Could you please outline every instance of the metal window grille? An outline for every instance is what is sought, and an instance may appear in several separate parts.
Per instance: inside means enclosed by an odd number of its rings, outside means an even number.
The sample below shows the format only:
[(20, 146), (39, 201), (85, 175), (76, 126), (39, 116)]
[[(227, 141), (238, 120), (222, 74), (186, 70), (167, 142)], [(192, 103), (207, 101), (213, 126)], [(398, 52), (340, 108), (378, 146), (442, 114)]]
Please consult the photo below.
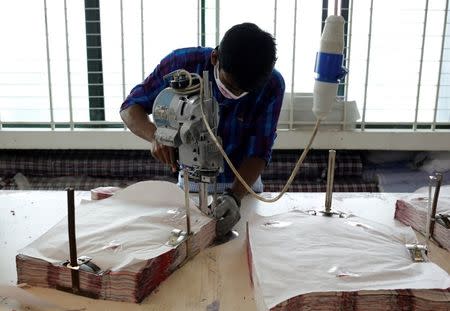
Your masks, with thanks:
[[(377, 84), (375, 60), (383, 55), (377, 50), (380, 37), (387, 35), (380, 32), (379, 26), (385, 13), (381, 3), (373, 0), (358, 2), (351, 0), (340, 0), (340, 11), (345, 20), (345, 39), (344, 66), (350, 68), (349, 74), (339, 85), (338, 94), (342, 100), (352, 100), (352, 86), (359, 82), (361, 95), (357, 100), (361, 118), (350, 125), (346, 119), (344, 110), (344, 120), (330, 121), (342, 129), (351, 129), (362, 132), (374, 129), (442, 132), (446, 133), (450, 127), (450, 52), (450, 42), (448, 9), (448, 1), (442, 0), (434, 2), (427, 0), (417, 1), (413, 8), (398, 11), (409, 15), (413, 11), (420, 14), (420, 22), (410, 26), (420, 30), (415, 37), (405, 39), (414, 41), (418, 47), (412, 52), (419, 57), (413, 65), (417, 67), (415, 89), (409, 90), (408, 95), (413, 94), (414, 107), (409, 109), (413, 116), (407, 120), (395, 121), (370, 116), (383, 114), (374, 105), (378, 99), (383, 100), (382, 94), (377, 94), (373, 86)], [(70, 18), (75, 13), (72, 7), (74, 2), (64, 1), (63, 12), (58, 13), (63, 17), (66, 74), (65, 83), (56, 84), (54, 72), (56, 67), (52, 46), (52, 24), (49, 20), (49, 0), (42, 0), (41, 9), (33, 12), (41, 17), (43, 34), (39, 41), (43, 41), (42, 62), (45, 69), (38, 73), (45, 77), (47, 94), (36, 95), (42, 100), (29, 111), (40, 109), (40, 113), (47, 113), (47, 120), (33, 120), (9, 119), (8, 110), (14, 110), (13, 104), (8, 104), (8, 100), (22, 98), (30, 101), (34, 94), (8, 93), (0, 94), (0, 130), (10, 129), (47, 128), (53, 131), (59, 129), (110, 128), (125, 128), (119, 120), (108, 121), (105, 113), (108, 108), (105, 102), (105, 67), (103, 61), (103, 36), (100, 25), (102, 3), (98, 0), (86, 0), (82, 2), (84, 9), (86, 56), (86, 67), (87, 84), (83, 86), (77, 85), (73, 79), (77, 74), (78, 66), (73, 64), (72, 46), (75, 45)], [(283, 6), (289, 5), (292, 12), (290, 46), (278, 47), (291, 52), (282, 56), (290, 58), (289, 72), (283, 74), (288, 81), (284, 108), (287, 113), (280, 118), (280, 127), (294, 131), (313, 124), (314, 120), (305, 121), (298, 119), (296, 109), (305, 103), (311, 101), (311, 93), (299, 91), (298, 86), (300, 82), (296, 53), (306, 45), (302, 40), (299, 26), (301, 22), (302, 2), (295, 0), (284, 2), (273, 0), (271, 6), (273, 21), (271, 30), (275, 37), (283, 36), (281, 23), (286, 17), (282, 16)], [(217, 45), (226, 25), (226, 18), (222, 14), (228, 4), (219, 0), (197, 0), (197, 4), (195, 20), (197, 32), (197, 45)], [(117, 64), (117, 73), (120, 77), (121, 83), (113, 88), (119, 90), (117, 96), (117, 106), (130, 90), (125, 61), (128, 57), (125, 50), (129, 40), (125, 34), (128, 21), (124, 15), (127, 3), (122, 0), (116, 0), (119, 9), (117, 38), (120, 42), (120, 51), (121, 63)], [(143, 38), (158, 30), (147, 28), (143, 12), (149, 4), (145, 1), (140, 0), (138, 9), (140, 20), (137, 39), (140, 50), (139, 58), (140, 78), (144, 79), (149, 72), (146, 54), (156, 47), (146, 45)], [(88, 105), (89, 120), (80, 120), (75, 103), (81, 99), (76, 93), (80, 87), (86, 87), (87, 91), (86, 101)], [(62, 119), (57, 115), (61, 114), (60, 101), (56, 99), (56, 86), (66, 89), (67, 105), (66, 109), (68, 117)], [(320, 22), (323, 28), (324, 22), (335, 1), (322, 0), (321, 7)], [(12, 68), (3, 72), (0, 68), (0, 88), (8, 87), (9, 76), (16, 74)], [(365, 49), (357, 51), (355, 47), (355, 37), (361, 42), (360, 28), (365, 28)], [(363, 4), (366, 16), (363, 22), (354, 15), (355, 10), (362, 8)], [(429, 52), (431, 44), (439, 47), (437, 57), (430, 59)], [(436, 30), (436, 20), (440, 21), (439, 34), (430, 32), (434, 24)], [(434, 63), (434, 80), (429, 79), (429, 66)], [(25, 105), (19, 113), (26, 111), (30, 106)], [(352, 72), (352, 66), (362, 70)], [(18, 79), (10, 79), (18, 84)], [(259, 14), (256, 9), (252, 14)]]

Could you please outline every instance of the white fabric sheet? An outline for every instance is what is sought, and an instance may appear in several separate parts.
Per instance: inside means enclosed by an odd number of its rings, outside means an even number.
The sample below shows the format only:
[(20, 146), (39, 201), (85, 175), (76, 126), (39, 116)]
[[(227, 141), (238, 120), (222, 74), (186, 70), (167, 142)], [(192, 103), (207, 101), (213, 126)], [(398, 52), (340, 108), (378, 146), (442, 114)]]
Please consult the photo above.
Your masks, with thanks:
[(413, 231), (408, 227), (390, 227), (358, 217), (344, 218), (313, 216), (299, 210), (269, 217), (254, 216), (249, 223), (249, 239), (253, 261), (252, 268), (256, 291), (256, 299), (259, 306), (265, 306), (261, 309), (271, 308), (288, 299), (303, 294), (317, 292), (393, 289), (446, 288), (450, 287), (450, 277), (446, 272), (433, 263), (413, 263), (404, 244), (416, 241)]
[[(103, 270), (139, 269), (145, 260), (158, 256), (172, 249), (167, 243), (173, 229), (186, 229), (185, 203), (184, 192), (176, 185), (172, 183), (159, 181), (148, 181), (135, 184), (117, 193), (110, 198), (98, 201), (84, 201), (76, 207), (76, 229), (78, 257), (85, 255), (91, 257), (93, 262)], [(69, 251), (67, 218), (64, 218), (46, 233), (23, 249), (18, 252), (24, 255), (41, 259), (53, 263), (58, 263), (69, 259)], [(210, 220), (199, 212), (191, 200), (191, 229), (195, 233)]]

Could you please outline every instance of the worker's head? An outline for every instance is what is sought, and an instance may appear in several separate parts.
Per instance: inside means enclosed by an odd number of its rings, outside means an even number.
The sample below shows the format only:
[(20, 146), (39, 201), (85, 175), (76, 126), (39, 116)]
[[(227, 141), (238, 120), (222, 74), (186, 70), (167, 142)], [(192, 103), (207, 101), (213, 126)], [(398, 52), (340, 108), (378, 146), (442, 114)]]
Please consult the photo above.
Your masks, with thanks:
[(223, 85), (236, 96), (240, 96), (242, 93), (254, 90), (263, 85), (269, 77), (274, 67), (276, 59), (276, 48), (275, 41), (272, 35), (262, 30), (254, 24), (250, 23), (243, 23), (234, 26), (227, 31), (221, 41), (219, 47), (214, 50), (212, 56), (212, 63), (218, 66), (218, 77)]

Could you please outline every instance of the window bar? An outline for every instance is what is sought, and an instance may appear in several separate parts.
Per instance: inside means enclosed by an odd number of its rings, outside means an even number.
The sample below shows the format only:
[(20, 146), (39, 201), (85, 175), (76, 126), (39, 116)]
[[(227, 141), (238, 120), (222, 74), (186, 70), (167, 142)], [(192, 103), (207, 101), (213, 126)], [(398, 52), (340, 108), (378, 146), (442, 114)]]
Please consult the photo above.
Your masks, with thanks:
[(201, 2), (201, 12), (200, 10), (201, 15), (200, 17), (201, 21), (200, 30), (201, 42), (201, 46), (205, 47), (205, 37), (206, 33), (205, 24), (205, 16), (206, 12), (205, 4), (205, 0), (200, 0)]
[(145, 67), (144, 40), (144, 26), (143, 7), (143, 0), (141, 0), (140, 3), (140, 10), (141, 24), (140, 22), (141, 30), (141, 48), (142, 66), (142, 80), (146, 79), (145, 78)]
[(425, 46), (426, 34), (427, 23), (428, 7), (429, 0), (426, 0), (425, 5), (424, 20), (422, 38), (421, 52), (419, 68), (419, 73), (417, 90), (416, 99), (415, 116), (413, 126), (413, 131), (417, 131), (417, 125), (419, 106), (420, 101), (421, 81), (422, 78), (423, 60)]
[(324, 29), (325, 23), (325, 21), (328, 15), (328, 6), (329, 8), (328, 0), (322, 0), (322, 8), (321, 25), (321, 34), (322, 34)]
[(371, 40), (372, 34), (373, 9), (373, 0), (371, 0), (370, 7), (369, 27), (367, 52), (366, 69), (365, 81), (364, 92), (363, 108), (361, 126), (361, 131), (365, 131), (365, 120), (367, 105), (367, 98), (368, 80), (369, 76), (370, 60)]
[(200, 3), (201, 0), (198, 0), (197, 3), (197, 46), (200, 46), (200, 15), (201, 4)]
[[(50, 128), (51, 126), (51, 122), (45, 121), (2, 121), (3, 128), (10, 128), (19, 125), (24, 125), (26, 129), (26, 125), (44, 125)], [(75, 126), (80, 125), (114, 125), (118, 126), (118, 130), (122, 131), (123, 122), (115, 121), (74, 121), (73, 123)], [(392, 129), (392, 122), (367, 122), (366, 124), (368, 128), (370, 124), (374, 128), (383, 128)], [(411, 128), (413, 122), (398, 122), (394, 125), (401, 129)], [(327, 125), (342, 125), (344, 121), (329, 121), (325, 120), (320, 124)], [(310, 125), (314, 125), (316, 121), (294, 121), (293, 123), (294, 125), (303, 124)], [(62, 121), (55, 121), (54, 123), (57, 128), (59, 124), (60, 125), (64, 125), (69, 128), (71, 123)], [(281, 125), (289, 125), (289, 121), (280, 120), (278, 124)], [(428, 126), (430, 125), (430, 122), (418, 122), (419, 125)], [(439, 122), (439, 125), (450, 126), (450, 122)], [(347, 125), (357, 125), (357, 122), (347, 122)], [(412, 133), (410, 130), (404, 133)]]
[[(347, 41), (346, 62), (346, 66), (349, 70), (350, 67), (351, 49), (352, 27), (353, 21), (353, 0), (350, 0), (349, 4), (348, 21), (348, 30)], [(345, 81), (345, 89), (344, 96), (346, 102), (348, 99), (348, 93), (349, 79), (350, 71), (349, 71), (346, 76)]]
[(276, 38), (277, 30), (277, 0), (274, 0), (274, 27), (273, 34), (274, 38)]
[(297, 0), (295, 0), (294, 5), (294, 10), (293, 41), (293, 47), (292, 64), (292, 68), (291, 87), (291, 91), (290, 110), (289, 125), (289, 129), (293, 130), (293, 126), (294, 104), (294, 95), (295, 73), (295, 64), (296, 54), (295, 56), (296, 48), (296, 37), (297, 15)]
[(340, 7), (339, 2), (339, 0), (335, 0), (334, 7), (334, 15), (337, 16), (338, 14), (339, 12), (340, 14), (340, 10), (337, 9)]
[(438, 77), (437, 82), (436, 95), (434, 111), (433, 116), (433, 120), (431, 128), (432, 132), (436, 130), (436, 122), (439, 99), (439, 96), (441, 80), (441, 75), (443, 62), (444, 50), (445, 46), (446, 30), (448, 14), (448, 2), (450, 1), (446, 1), (444, 16), (443, 30), (442, 37), (441, 47), (439, 63)]
[(50, 110), (51, 130), (55, 130), (54, 117), (53, 105), (52, 96), (51, 77), (50, 62), (49, 41), (48, 30), (48, 23), (47, 6), (47, 2), (48, 1), (44, 0), (44, 18), (45, 24), (46, 46), (47, 66), (48, 82), (49, 100)]
[(123, 0), (120, 0), (120, 15), (121, 35), (121, 55), (122, 83), (122, 99), (125, 100), (125, 69), (124, 42), (124, 33), (123, 14)]
[[(121, 52), (122, 78), (122, 101), (126, 100), (125, 99), (125, 65), (124, 46), (124, 34), (123, 15), (123, 0), (120, 0), (120, 15), (121, 35)], [(124, 126), (124, 130), (127, 130), (127, 126), (124, 122), (123, 128)]]
[[(51, 122), (41, 121), (15, 121), (11, 122), (3, 122), (3, 125), (45, 125), (49, 127), (51, 126)], [(111, 121), (82, 121), (78, 122), (74, 121), (73, 124), (76, 125), (121, 125), (121, 122)], [(60, 121), (60, 122), (55, 121), (54, 124), (57, 125), (65, 125), (70, 126), (69, 122)], [(103, 108), (98, 108), (101, 109)]]
[(216, 0), (216, 8), (215, 12), (216, 18), (216, 34), (215, 38), (216, 44), (215, 44), (216, 46), (219, 45), (220, 41), (220, 0)]
[(98, 0), (84, 0), (85, 14), (86, 40), (87, 66), (88, 89), (89, 111), (89, 120), (105, 120), (105, 111), (103, 69), (102, 52), (100, 4)]
[(67, 7), (67, 0), (64, 0), (64, 11), (65, 25), (66, 57), (67, 58), (66, 62), (67, 66), (68, 84), (69, 107), (70, 119), (70, 130), (74, 130), (73, 112), (72, 103), (71, 81), (70, 60), (69, 50), (68, 29)]
[[(352, 10), (352, 0), (351, 0), (341, 2), (341, 7), (340, 11), (342, 16), (346, 19), (346, 27), (343, 29), (346, 33), (346, 43), (344, 40), (344, 59), (343, 61), (347, 69), (349, 68), (350, 64), (350, 55), (351, 33), (352, 30), (350, 22), (352, 18), (352, 12), (349, 10)], [(347, 109), (348, 91), (348, 72), (346, 76), (340, 84), (343, 88), (343, 93), (344, 91), (343, 98), (344, 102), (343, 113), (343, 118), (342, 129), (344, 132), (347, 128), (347, 117), (348, 113)], [(344, 14), (342, 8), (344, 5)]]

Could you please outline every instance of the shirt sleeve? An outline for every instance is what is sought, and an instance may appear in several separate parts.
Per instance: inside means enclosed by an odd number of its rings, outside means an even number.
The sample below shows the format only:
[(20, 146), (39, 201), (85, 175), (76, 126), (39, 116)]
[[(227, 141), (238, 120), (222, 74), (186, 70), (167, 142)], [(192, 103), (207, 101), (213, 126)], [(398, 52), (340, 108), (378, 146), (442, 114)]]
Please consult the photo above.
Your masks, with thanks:
[(120, 110), (121, 111), (133, 105), (139, 105), (143, 107), (148, 114), (152, 113), (153, 104), (156, 97), (162, 90), (168, 86), (168, 82), (164, 81), (163, 77), (175, 69), (176, 63), (176, 56), (175, 51), (164, 57), (154, 70), (142, 83), (135, 86), (122, 104)]
[(260, 110), (253, 122), (248, 140), (246, 155), (246, 157), (257, 157), (265, 160), (268, 165), (271, 159), (272, 149), (276, 136), (276, 130), (281, 109), (285, 90), (285, 85), (282, 75), (275, 71), (275, 72), (264, 89), (260, 97), (260, 105), (265, 108)]

